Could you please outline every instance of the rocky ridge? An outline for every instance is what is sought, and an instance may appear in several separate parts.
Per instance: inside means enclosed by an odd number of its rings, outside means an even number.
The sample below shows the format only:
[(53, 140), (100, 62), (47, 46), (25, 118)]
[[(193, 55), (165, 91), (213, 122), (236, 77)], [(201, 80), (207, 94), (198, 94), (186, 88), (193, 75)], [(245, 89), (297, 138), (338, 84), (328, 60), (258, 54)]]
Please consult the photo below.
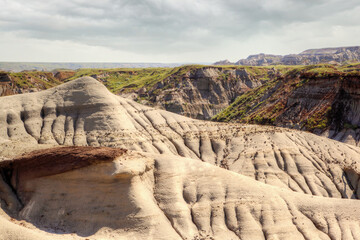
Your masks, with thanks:
[(328, 65), (323, 65), (303, 67), (287, 72), (284, 76), (276, 81), (271, 82), (248, 93), (240, 97), (230, 106), (214, 118), (216, 121), (237, 121), (250, 123), (265, 124), (293, 128), (310, 131), (341, 141), (356, 145), (359, 143), (359, 132), (360, 120), (358, 114), (359, 98), (358, 94), (359, 66), (355, 64), (343, 69)]
[(353, 47), (324, 48), (320, 49), (312, 49), (306, 50), (298, 54), (280, 55), (274, 55), (261, 53), (255, 55), (251, 55), (245, 59), (242, 59), (234, 63), (227, 60), (225, 60), (214, 63), (214, 65), (234, 65), (257, 66), (282, 65), (309, 65), (325, 63), (341, 64), (347, 62), (360, 62), (360, 46), (355, 46)]
[(138, 100), (138, 102), (196, 119), (209, 120), (232, 102), (239, 96), (252, 89), (260, 86), (270, 79), (275, 77), (277, 73), (275, 69), (258, 69), (260, 72), (254, 72), (250, 69), (214, 67), (201, 67), (187, 72), (179, 78), (171, 76), (156, 84), (151, 88), (144, 88), (139, 90), (136, 95), (132, 95), (133, 99)]

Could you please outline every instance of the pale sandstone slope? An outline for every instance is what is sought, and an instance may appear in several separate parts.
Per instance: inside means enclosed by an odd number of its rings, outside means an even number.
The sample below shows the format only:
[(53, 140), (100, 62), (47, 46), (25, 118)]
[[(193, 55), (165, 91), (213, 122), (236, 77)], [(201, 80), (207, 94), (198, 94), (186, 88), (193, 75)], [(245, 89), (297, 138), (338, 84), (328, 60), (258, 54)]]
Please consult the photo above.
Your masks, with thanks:
[[(9, 158), (21, 153), (38, 148), (63, 145), (103, 146), (135, 150), (144, 154), (130, 153), (126, 157), (112, 158), (111, 162), (91, 164), (77, 169), (63, 171), (56, 174), (52, 172), (40, 176), (27, 173), (19, 182), (9, 180), (2, 184), (0, 195), (8, 211), (44, 230), (48, 229), (69, 234), (65, 237), (88, 236), (95, 234), (97, 239), (105, 238), (194, 239), (207, 236), (221, 239), (287, 239), (359, 239), (358, 201), (339, 198), (360, 198), (358, 148), (312, 134), (278, 128), (249, 125), (237, 125), (208, 122), (191, 119), (161, 110), (155, 110), (111, 94), (102, 84), (91, 78), (82, 78), (42, 92), (0, 98), (0, 155)], [(11, 190), (6, 185), (14, 187), (19, 202), (11, 200)], [(44, 234), (35, 229), (34, 234)], [(36, 167), (30, 173), (39, 171)]]
[[(132, 152), (116, 154), (99, 162), (102, 156), (99, 151), (114, 151), (105, 148), (87, 149), (64, 148), (40, 151), (13, 161), (4, 162), (0, 167), (14, 174), (18, 180), (16, 183), (8, 183), (23, 206), (20, 211), (15, 211), (12, 216), (16, 218), (16, 223), (25, 221), (34, 225), (23, 224), (33, 231), (18, 226), (23, 233), (47, 237), (49, 233), (66, 234), (64, 238), (113, 239), (285, 239), (360, 239), (359, 211), (360, 201), (354, 200), (317, 197), (293, 192), (283, 188), (273, 187), (250, 178), (203, 162), (172, 155), (149, 154)], [(89, 155), (76, 159), (78, 152), (87, 152)], [(7, 234), (9, 227), (4, 224), (2, 234)], [(49, 167), (49, 172), (43, 171), (44, 167)], [(31, 163), (31, 171), (26, 167)]]

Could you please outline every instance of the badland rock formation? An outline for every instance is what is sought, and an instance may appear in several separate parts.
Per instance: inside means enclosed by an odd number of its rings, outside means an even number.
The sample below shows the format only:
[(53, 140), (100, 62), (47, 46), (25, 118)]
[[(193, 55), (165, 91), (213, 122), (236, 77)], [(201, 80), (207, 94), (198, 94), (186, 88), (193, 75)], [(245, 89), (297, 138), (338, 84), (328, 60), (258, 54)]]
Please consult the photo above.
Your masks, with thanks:
[(192, 119), (162, 110), (154, 109), (112, 94), (100, 82), (88, 77), (84, 77), (44, 91), (0, 98), (0, 196), (1, 202), (0, 223), (0, 236), (4, 239), (337, 239), (360, 239), (360, 208), (359, 159), (360, 151), (357, 147), (305, 132), (277, 127), (209, 122)]
[(359, 65), (355, 64), (348, 68), (343, 69), (329, 65), (317, 65), (297, 68), (289, 71), (281, 77), (274, 81), (270, 81), (258, 88), (241, 96), (230, 106), (214, 118), (219, 121), (236, 121), (250, 123), (264, 124), (305, 130), (347, 143), (358, 145), (360, 137), (359, 94)]

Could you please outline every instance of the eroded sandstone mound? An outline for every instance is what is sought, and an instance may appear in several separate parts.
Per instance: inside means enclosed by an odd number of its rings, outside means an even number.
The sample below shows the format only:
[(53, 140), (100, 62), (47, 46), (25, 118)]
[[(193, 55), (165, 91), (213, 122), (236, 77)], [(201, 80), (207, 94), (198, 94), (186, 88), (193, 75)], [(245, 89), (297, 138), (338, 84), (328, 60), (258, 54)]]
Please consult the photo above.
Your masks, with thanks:
[[(13, 212), (14, 222), (25, 221), (42, 230), (64, 235), (69, 238), (87, 237), (103, 239), (135, 238), (142, 239), (358, 239), (360, 231), (358, 211), (360, 204), (357, 200), (345, 200), (317, 197), (296, 193), (286, 189), (269, 186), (242, 175), (225, 170), (200, 161), (171, 155), (150, 154), (130, 152), (115, 149), (86, 147), (69, 147), (51, 149), (34, 153), (3, 163), (1, 169), (16, 175), (17, 182), (7, 181), (3, 184), (13, 189), (14, 197), (23, 207)], [(19, 167), (30, 162), (38, 167), (40, 174), (29, 175), (28, 169)], [(44, 165), (54, 162), (48, 175), (41, 174)], [(78, 159), (71, 164), (73, 168), (62, 168), (68, 165), (70, 159)], [(37, 234), (42, 234), (37, 230), (32, 230)], [(51, 169), (62, 169), (59, 171), (51, 171)], [(12, 205), (6, 200), (7, 206)], [(79, 155), (79, 150), (85, 153)]]
[[(150, 108), (112, 94), (100, 83), (94, 79), (85, 77), (42, 92), (0, 98), (0, 155), (4, 158), (0, 164), (2, 179), (0, 186), (1, 207), (8, 214), (2, 213), (0, 220), (4, 222), (0, 237), (15, 239), (14, 232), (29, 232), (51, 239), (53, 231), (65, 238), (126, 239), (348, 239), (359, 239), (358, 199), (360, 197), (358, 148), (329, 139), (298, 131), (265, 126), (225, 124), (195, 120), (164, 111)], [(66, 145), (79, 146), (42, 150), (18, 157), (14, 156), (39, 148), (57, 147)], [(13, 222), (9, 221), (9, 216), (14, 218)]]

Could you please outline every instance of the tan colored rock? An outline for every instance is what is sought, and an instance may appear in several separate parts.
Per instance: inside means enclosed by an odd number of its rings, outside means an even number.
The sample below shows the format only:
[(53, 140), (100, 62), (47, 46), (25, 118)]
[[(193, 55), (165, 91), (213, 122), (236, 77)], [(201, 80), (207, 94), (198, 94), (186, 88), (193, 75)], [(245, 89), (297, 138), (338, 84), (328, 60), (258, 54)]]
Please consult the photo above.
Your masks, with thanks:
[[(156, 110), (112, 94), (99, 82), (91, 78), (82, 78), (45, 91), (0, 98), (0, 156), (8, 158), (33, 150), (66, 145), (101, 147), (97, 148), (66, 148), (43, 150), (13, 159), (2, 159), (0, 166), (2, 173), (0, 188), (1, 207), (6, 213), (1, 214), (0, 236), (6, 239), (22, 239), (16, 233), (22, 233), (30, 238), (48, 239), (55, 235), (49, 233), (65, 234), (63, 238), (116, 239), (354, 239), (360, 238), (358, 204), (360, 195), (359, 172), (359, 148), (308, 133), (286, 129), (253, 125), (225, 124), (195, 120), (161, 110)], [(119, 148), (130, 150), (127, 154)], [(9, 215), (16, 219), (11, 223)]]
[[(10, 161), (4, 162), (1, 167), (17, 173), (19, 180), (14, 188), (17, 196), (24, 206), (15, 216), (14, 225), (4, 220), (3, 232), (8, 233), (13, 228), (17, 228), (24, 233), (37, 236), (41, 239), (48, 237), (47, 232), (66, 235), (64, 237), (98, 239), (316, 239), (356, 239), (360, 234), (359, 213), (360, 202), (356, 200), (337, 199), (311, 196), (293, 192), (283, 188), (273, 187), (250, 178), (203, 162), (172, 155), (146, 154), (131, 152), (125, 153), (121, 150), (102, 148), (81, 148), (86, 154), (79, 154), (79, 149), (75, 147), (68, 147), (41, 151)], [(86, 162), (90, 165), (47, 175), (42, 174), (29, 176), (26, 168), (19, 169), (17, 165), (25, 164), (30, 161), (41, 169), (45, 159), (54, 163), (53, 167), (57, 169), (63, 165), (61, 158), (67, 166), (69, 159), (79, 158), (72, 166)], [(104, 161), (97, 161), (105, 156), (112, 156)], [(17, 225), (25, 221), (25, 228)]]

